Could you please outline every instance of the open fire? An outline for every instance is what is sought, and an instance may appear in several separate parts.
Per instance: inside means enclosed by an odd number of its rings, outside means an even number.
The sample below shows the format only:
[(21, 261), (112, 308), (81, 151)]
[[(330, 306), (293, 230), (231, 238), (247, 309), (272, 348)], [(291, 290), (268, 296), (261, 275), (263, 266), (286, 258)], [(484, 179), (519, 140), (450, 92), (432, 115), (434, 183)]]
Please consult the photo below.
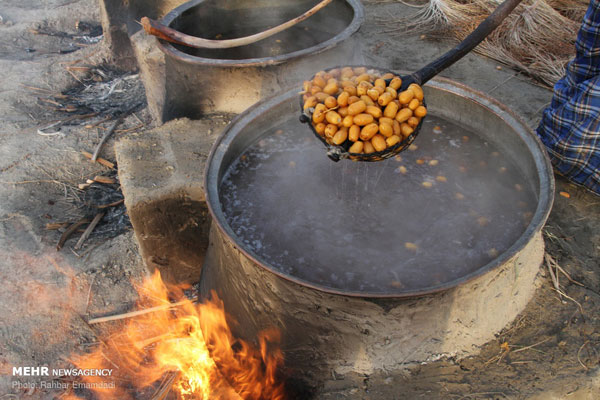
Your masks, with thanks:
[[(283, 356), (278, 347), (279, 333), (273, 329), (260, 332), (258, 349), (249, 343), (234, 338), (227, 323), (223, 303), (214, 292), (209, 302), (197, 303), (184, 297), (183, 288), (165, 284), (158, 272), (139, 286), (140, 301), (137, 306), (139, 310), (153, 308), (152, 312), (144, 313), (128, 320), (127, 324), (115, 326), (107, 336), (100, 338), (101, 344), (90, 354), (75, 357), (72, 361), (80, 369), (112, 369), (116, 387), (104, 388), (97, 383), (107, 380), (104, 376), (87, 376), (82, 378), (100, 399), (132, 399), (143, 392), (143, 398), (161, 399), (174, 395), (179, 399), (233, 399), (238, 398), (251, 400), (284, 398), (284, 387), (277, 375), (283, 364)], [(173, 299), (185, 299), (172, 304)]]

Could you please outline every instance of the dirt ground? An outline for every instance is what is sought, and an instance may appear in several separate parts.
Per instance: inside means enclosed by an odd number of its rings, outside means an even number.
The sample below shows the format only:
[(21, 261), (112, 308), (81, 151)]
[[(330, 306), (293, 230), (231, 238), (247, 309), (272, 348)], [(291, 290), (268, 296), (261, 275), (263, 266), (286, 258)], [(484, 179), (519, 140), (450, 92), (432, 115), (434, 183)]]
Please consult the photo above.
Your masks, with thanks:
[[(117, 230), (99, 230), (75, 251), (75, 239), (70, 239), (60, 251), (55, 250), (63, 231), (46, 229), (49, 223), (73, 222), (98, 212), (89, 206), (91, 188), (81, 190), (77, 186), (98, 175), (114, 176), (107, 167), (87, 162), (81, 151), (91, 152), (112, 122), (102, 120), (116, 110), (131, 106), (132, 98), (139, 99), (141, 87), (136, 74), (122, 74), (103, 64), (106, 55), (99, 36), (77, 21), (98, 25), (99, 9), (94, 0), (5, 0), (0, 3), (0, 118), (0, 331), (0, 399), (18, 398), (49, 399), (60, 397), (61, 391), (14, 388), (13, 366), (47, 365), (56, 368), (67, 366), (69, 355), (83, 352), (96, 342), (101, 328), (93, 328), (84, 321), (94, 316), (129, 311), (136, 298), (134, 286), (146, 273), (138, 255), (132, 232), (122, 220)], [(541, 267), (536, 294), (523, 313), (475, 356), (460, 360), (446, 359), (405, 370), (370, 376), (339, 376), (329, 382), (317, 397), (327, 399), (600, 399), (600, 198), (557, 177), (556, 201), (544, 232), (547, 251), (572, 278), (571, 282), (561, 273), (559, 284), (564, 296), (555, 291), (547, 266)], [(367, 63), (400, 70), (415, 70), (449, 48), (450, 44), (417, 35), (398, 35), (387, 31), (391, 26), (378, 24), (412, 12), (411, 8), (394, 1), (366, 1), (367, 18), (359, 33)], [(442, 74), (465, 83), (500, 100), (517, 111), (531, 127), (535, 127), (544, 106), (550, 102), (551, 92), (512, 70), (472, 54)], [(114, 161), (113, 142), (120, 137), (133, 137), (153, 124), (142, 105), (126, 117), (100, 155)], [(81, 101), (76, 106), (98, 114), (83, 120), (74, 119), (61, 127), (42, 128), (69, 117), (61, 98), (53, 95), (63, 92)], [(90, 93), (98, 101), (86, 105)], [(570, 199), (558, 193), (568, 192)]]

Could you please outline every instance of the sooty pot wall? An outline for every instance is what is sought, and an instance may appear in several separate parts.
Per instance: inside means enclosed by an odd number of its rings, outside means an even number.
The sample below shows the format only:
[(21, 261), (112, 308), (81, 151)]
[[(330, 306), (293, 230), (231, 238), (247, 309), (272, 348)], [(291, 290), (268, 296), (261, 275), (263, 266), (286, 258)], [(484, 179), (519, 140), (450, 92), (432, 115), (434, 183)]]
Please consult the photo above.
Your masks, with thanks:
[[(351, 36), (358, 28), (363, 18), (363, 8), (358, 0), (334, 0), (331, 4), (303, 22), (276, 35), (251, 45), (227, 49), (193, 49), (160, 41), (160, 49), (166, 54), (165, 85), (165, 101), (162, 111), (162, 120), (185, 116), (195, 118), (207, 113), (218, 112), (240, 113), (259, 100), (311, 76), (315, 71), (341, 62), (355, 62), (361, 54)], [(183, 32), (200, 37), (226, 39), (241, 37), (257, 33), (298, 16), (319, 2), (314, 0), (308, 0), (214, 1), (195, 0), (182, 5), (165, 16), (164, 23)]]
[(363, 7), (359, 0), (336, 0), (303, 22), (285, 31), (252, 45), (223, 50), (192, 49), (164, 42), (145, 34), (137, 22), (141, 17), (162, 18), (162, 23), (188, 34), (213, 39), (228, 39), (257, 33), (298, 16), (317, 4), (318, 0), (195, 0), (185, 3), (179, 0), (132, 0), (128, 2), (101, 0), (104, 28), (107, 33), (107, 41), (115, 62), (123, 68), (132, 69), (137, 62), (146, 91), (149, 109), (154, 119), (162, 123), (177, 117), (197, 118), (204, 114), (218, 112), (240, 113), (259, 100), (310, 76), (320, 69), (343, 63), (361, 63), (362, 54), (357, 41), (350, 36), (359, 29), (364, 15)]

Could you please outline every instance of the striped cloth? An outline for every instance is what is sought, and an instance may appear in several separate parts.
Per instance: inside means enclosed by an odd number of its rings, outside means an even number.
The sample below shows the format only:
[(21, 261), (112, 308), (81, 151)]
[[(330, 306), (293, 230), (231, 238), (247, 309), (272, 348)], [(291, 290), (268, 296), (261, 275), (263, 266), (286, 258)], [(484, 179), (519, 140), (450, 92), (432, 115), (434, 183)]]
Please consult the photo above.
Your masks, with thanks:
[(541, 122), (537, 129), (537, 133), (549, 152), (553, 165), (558, 172), (578, 184), (585, 186), (600, 195), (600, 0), (591, 0), (576, 40), (576, 57), (568, 64), (565, 76), (555, 84), (553, 98), (550, 106), (544, 110)]

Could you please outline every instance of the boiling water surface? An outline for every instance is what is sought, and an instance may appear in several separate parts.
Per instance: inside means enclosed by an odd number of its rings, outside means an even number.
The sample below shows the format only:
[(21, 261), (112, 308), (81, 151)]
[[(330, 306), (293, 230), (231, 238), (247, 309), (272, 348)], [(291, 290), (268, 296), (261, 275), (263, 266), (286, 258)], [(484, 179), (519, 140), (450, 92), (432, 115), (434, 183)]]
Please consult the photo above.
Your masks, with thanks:
[(487, 141), (447, 120), (430, 115), (425, 120), (420, 135), (410, 149), (389, 160), (372, 163), (342, 161), (335, 163), (328, 159), (323, 145), (294, 118), (266, 133), (229, 167), (221, 183), (220, 198), (225, 216), (231, 228), (248, 249), (277, 270), (314, 284), (341, 290), (381, 294), (423, 289), (452, 281), (480, 268), (512, 245), (522, 233), (531, 219), (537, 199), (533, 191), (511, 159)]

